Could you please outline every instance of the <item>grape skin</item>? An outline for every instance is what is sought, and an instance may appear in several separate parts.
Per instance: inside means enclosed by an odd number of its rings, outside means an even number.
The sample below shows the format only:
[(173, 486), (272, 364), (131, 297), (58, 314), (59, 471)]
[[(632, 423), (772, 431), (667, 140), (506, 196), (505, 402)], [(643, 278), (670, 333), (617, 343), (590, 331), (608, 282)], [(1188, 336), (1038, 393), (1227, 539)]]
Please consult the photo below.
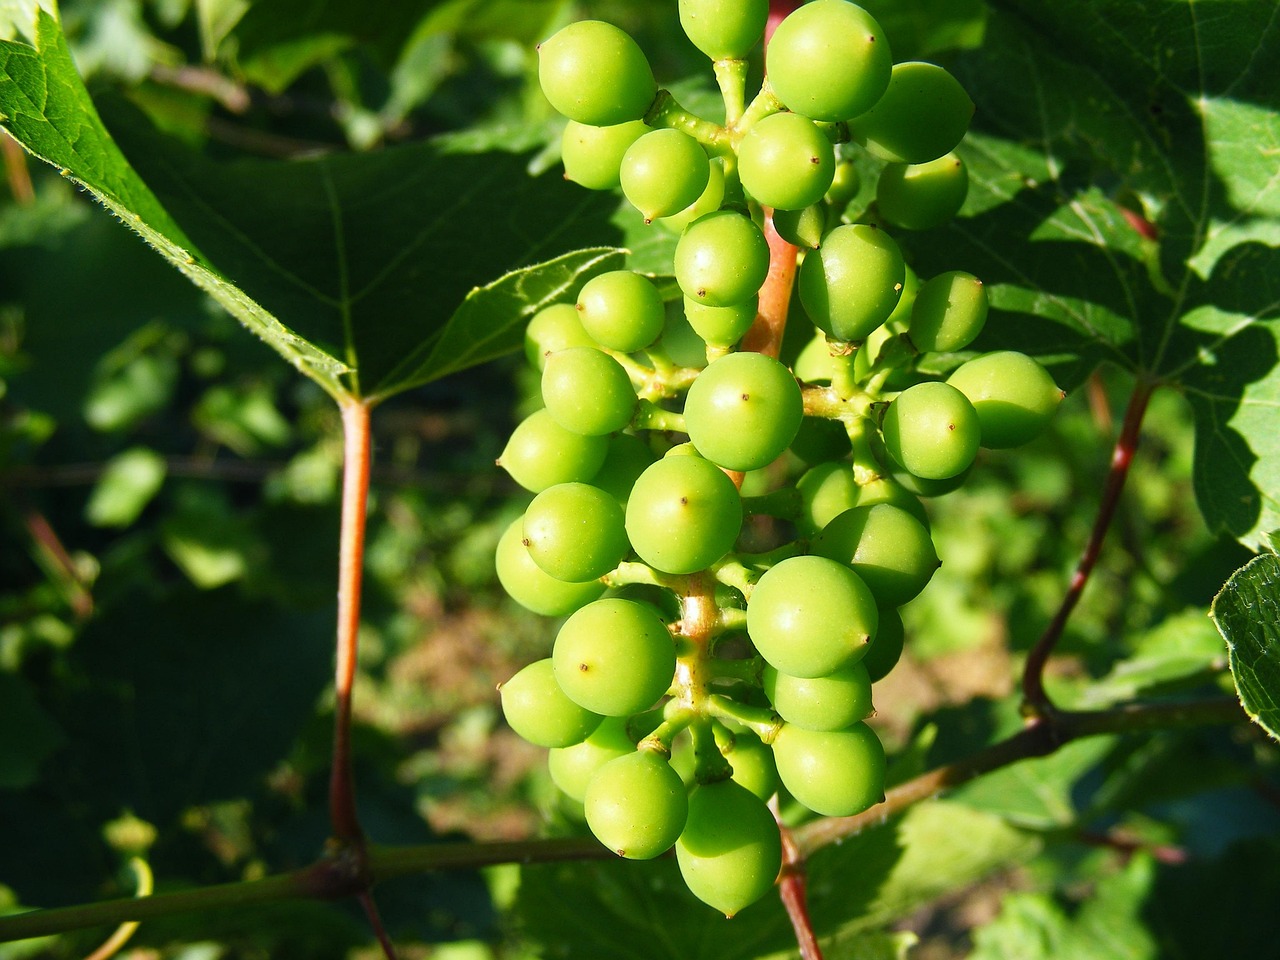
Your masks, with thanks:
[(642, 749), (607, 762), (596, 771), (587, 785), (583, 800), (587, 824), (599, 841), (620, 856), (631, 859), (650, 859), (664, 852), (675, 843), (686, 823), (688, 804), (685, 786), (666, 758), (654, 750)]
[(781, 840), (777, 825), (765, 802), (732, 779), (698, 785), (689, 795), (687, 823), (676, 844), (677, 861), (686, 885), (699, 899), (730, 917), (760, 898), (772, 887), (781, 867)]
[(568, 698), (555, 681), (552, 663), (548, 658), (527, 665), (499, 688), (501, 706), (508, 725), (526, 741), (542, 747), (566, 747), (581, 742), (599, 726), (604, 717), (586, 710)]
[(540, 84), (544, 94), (557, 111), (572, 120), (595, 126), (611, 126), (641, 119), (657, 94), (657, 86), (645, 55), (626, 32), (612, 24), (596, 20), (581, 20), (567, 25), (538, 46)]
[(747, 471), (766, 466), (782, 454), (795, 437), (803, 417), (803, 402), (799, 387), (791, 373), (778, 361), (764, 354), (746, 352), (726, 354), (709, 365), (688, 390), (684, 412), (687, 432), (699, 453), (725, 469)]
[[(675, 646), (665, 625), (648, 605), (621, 598), (604, 598), (580, 608), (565, 621), (557, 635), (552, 652), (556, 680), (569, 698), (586, 709), (610, 717), (625, 717), (649, 709), (668, 689), (675, 673)], [(608, 638), (608, 644), (601, 643), (601, 638)]]

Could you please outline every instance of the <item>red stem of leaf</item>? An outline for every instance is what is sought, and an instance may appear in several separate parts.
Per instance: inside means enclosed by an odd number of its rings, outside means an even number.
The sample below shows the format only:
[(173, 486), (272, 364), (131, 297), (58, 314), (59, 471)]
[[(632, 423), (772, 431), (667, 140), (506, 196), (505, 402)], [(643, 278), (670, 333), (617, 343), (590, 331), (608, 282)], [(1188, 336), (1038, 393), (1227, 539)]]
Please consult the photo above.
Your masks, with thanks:
[(368, 919), (384, 954), (387, 960), (397, 960), (396, 951), (383, 923), (375, 902), (370, 892), (366, 891), (358, 895), (358, 900)]
[(779, 821), (782, 843), (783, 863), (778, 882), (779, 894), (795, 932), (801, 960), (823, 960), (822, 952), (812, 925), (807, 906), (807, 888), (804, 856), (792, 836), (790, 829)]
[(1102, 544), (1114, 518), (1138, 443), (1141, 425), (1155, 384), (1140, 380), (1131, 395), (1119, 436), (1114, 447), (1109, 471), (1091, 533), (1057, 612), (1028, 656), (1024, 669), (1022, 683), (1024, 710), (1033, 715), (1039, 715), (1051, 711), (1054, 707), (1044, 687), (1044, 669), (1062, 635), (1067, 621), (1078, 602), (1090, 575), (1100, 555)]

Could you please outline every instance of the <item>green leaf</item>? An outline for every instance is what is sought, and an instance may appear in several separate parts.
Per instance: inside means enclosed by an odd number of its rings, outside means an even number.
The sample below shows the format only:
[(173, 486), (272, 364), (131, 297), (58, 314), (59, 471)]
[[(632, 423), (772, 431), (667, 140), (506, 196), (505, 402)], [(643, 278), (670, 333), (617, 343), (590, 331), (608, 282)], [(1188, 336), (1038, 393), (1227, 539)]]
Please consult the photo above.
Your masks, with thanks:
[(37, 780), (41, 764), (64, 743), (64, 737), (57, 724), (40, 705), (29, 686), (20, 676), (0, 671), (0, 789), (15, 790), (29, 786)]
[(85, 509), (86, 520), (97, 526), (112, 527), (126, 527), (133, 523), (162, 487), (166, 473), (166, 465), (163, 457), (149, 448), (135, 447), (118, 454), (110, 460), (92, 492)]
[(1257, 557), (1232, 575), (1214, 601), (1211, 610), (1212, 617), (1228, 646), (1230, 666), (1242, 704), (1249, 716), (1275, 738), (1280, 739), (1280, 556), (1265, 554)]

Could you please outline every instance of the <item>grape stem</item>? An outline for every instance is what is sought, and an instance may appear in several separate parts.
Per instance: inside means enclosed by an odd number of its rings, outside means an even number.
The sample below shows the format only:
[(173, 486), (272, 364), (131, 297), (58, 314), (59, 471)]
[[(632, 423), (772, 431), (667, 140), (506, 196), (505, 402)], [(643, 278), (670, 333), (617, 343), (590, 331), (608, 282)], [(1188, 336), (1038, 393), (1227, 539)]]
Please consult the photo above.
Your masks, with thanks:
[(675, 129), (692, 137), (717, 154), (732, 152), (729, 134), (724, 127), (699, 117), (682, 107), (666, 89), (660, 89), (642, 120), (647, 126)]
[(810, 918), (807, 906), (807, 880), (804, 856), (795, 841), (791, 829), (780, 820), (776, 796), (769, 806), (778, 823), (782, 848), (782, 867), (777, 881), (780, 898), (786, 910), (795, 934), (801, 960), (823, 960), (823, 955)]

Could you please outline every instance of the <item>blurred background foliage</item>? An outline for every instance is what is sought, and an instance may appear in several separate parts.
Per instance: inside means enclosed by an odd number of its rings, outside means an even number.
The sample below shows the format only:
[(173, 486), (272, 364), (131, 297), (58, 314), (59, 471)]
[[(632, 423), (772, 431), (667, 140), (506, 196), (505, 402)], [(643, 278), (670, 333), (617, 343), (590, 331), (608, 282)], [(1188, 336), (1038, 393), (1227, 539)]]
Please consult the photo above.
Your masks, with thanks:
[[(160, 889), (249, 878), (311, 862), (324, 842), (341, 437), (334, 405), (70, 184), (5, 141), (7, 187), (0, 199), (0, 910), (129, 894), (123, 859), (145, 840)], [(1095, 739), (977, 781), (940, 806), (823, 853), (814, 864), (815, 919), (837, 957), (1223, 957), (1275, 940), (1280, 779), (1274, 749), (1249, 729)], [(529, 374), (512, 357), (406, 392), (376, 410), (367, 578), (355, 733), (360, 814), (377, 843), (507, 839), (582, 829), (557, 802), (537, 751), (503, 725), (494, 686), (547, 651), (556, 624), (524, 613), (501, 594), (492, 567), (494, 545), (526, 498), (492, 463), (531, 394)], [(162, 129), (218, 159), (375, 150), (445, 132), (480, 129), (544, 144), (532, 167), (553, 165), (558, 124), (530, 81), (534, 44), (567, 20), (592, 15), (626, 26), (687, 103), (713, 89), (704, 62), (679, 31), (672, 2), (535, 0), (64, 0), (60, 12), (90, 90), (123, 92)], [(1072, 393), (1048, 435), (1015, 454), (986, 453), (965, 490), (928, 503), (943, 566), (925, 594), (905, 610), (909, 641), (903, 664), (877, 687), (878, 721), (900, 779), (972, 751), (1015, 728), (1018, 664), (1056, 610), (1090, 526), (1129, 379), (1105, 367)], [(1050, 690), (1067, 706), (1096, 706), (1142, 696), (1222, 688), (1225, 652), (1204, 608), (1248, 551), (1205, 530), (1191, 491), (1192, 424), (1183, 398), (1157, 393), (1116, 528), (1053, 666)], [(380, 888), (379, 905), (405, 956), (473, 960), (549, 957), (786, 956), (787, 929), (775, 904), (742, 915), (707, 954), (661, 932), (720, 925), (671, 881), (671, 866), (606, 863), (529, 869), (425, 876)], [(308, 903), (146, 923), (125, 953), (136, 958), (374, 957), (369, 930), (348, 906)], [(946, 59), (982, 42), (984, 9), (977, 0), (876, 4), (899, 58)], [(80, 956), (94, 944), (94, 933), (0, 947), (0, 958)], [(898, 835), (922, 834), (915, 859), (904, 857)], [(619, 215), (620, 240), (636, 228)]]

